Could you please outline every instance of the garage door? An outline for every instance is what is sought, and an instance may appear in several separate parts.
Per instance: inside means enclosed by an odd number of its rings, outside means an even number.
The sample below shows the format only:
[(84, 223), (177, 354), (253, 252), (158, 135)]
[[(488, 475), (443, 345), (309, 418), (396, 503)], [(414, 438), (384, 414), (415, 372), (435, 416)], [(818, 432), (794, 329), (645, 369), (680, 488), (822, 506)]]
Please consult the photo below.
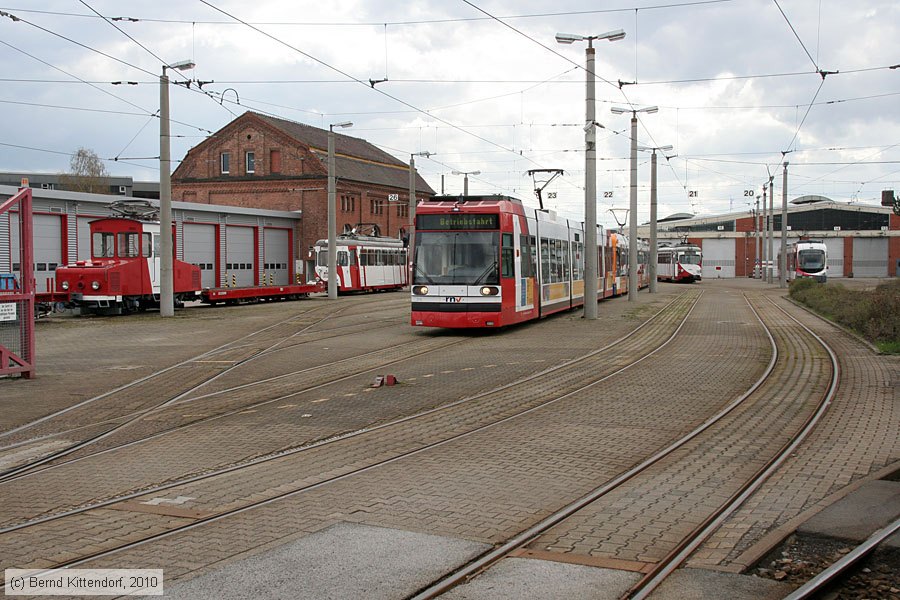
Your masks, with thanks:
[[(52, 291), (55, 289), (55, 272), (62, 260), (62, 250), (61, 217), (56, 215), (33, 214), (34, 275), (37, 293)], [(19, 227), (18, 214), (14, 213), (10, 215), (10, 231), (12, 271), (18, 275), (20, 274), (19, 253)]]
[(855, 277), (886, 277), (888, 273), (888, 240), (884, 238), (854, 238), (853, 243), (853, 265), (852, 271)]
[(829, 279), (836, 278), (840, 278), (844, 277), (844, 238), (827, 238), (824, 240), (827, 250), (827, 276)]
[(264, 232), (264, 256), (263, 281), (268, 284), (283, 285), (289, 284), (289, 230), (266, 228)]
[(735, 240), (731, 239), (706, 239), (702, 241), (702, 279), (731, 278), (735, 278)]
[(201, 287), (206, 288), (217, 287), (215, 266), (216, 262), (215, 234), (217, 226), (210, 224), (183, 223), (183, 261), (199, 266), (201, 273)]
[(249, 286), (255, 285), (254, 272), (255, 255), (254, 234), (255, 229), (251, 227), (233, 226), (226, 226), (226, 285)]

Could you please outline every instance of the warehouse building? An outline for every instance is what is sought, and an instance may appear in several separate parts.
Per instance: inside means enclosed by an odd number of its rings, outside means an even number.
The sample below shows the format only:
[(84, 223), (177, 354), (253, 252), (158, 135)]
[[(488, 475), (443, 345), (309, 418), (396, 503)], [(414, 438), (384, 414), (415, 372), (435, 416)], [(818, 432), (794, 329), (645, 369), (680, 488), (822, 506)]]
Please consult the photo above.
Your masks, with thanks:
[[(302, 211), (304, 217), (298, 224), (296, 253), (307, 255), (317, 240), (327, 238), (327, 160), (328, 130), (248, 111), (190, 150), (172, 176), (172, 199), (188, 203), (212, 204), (285, 211)], [(368, 142), (348, 135), (335, 133), (336, 191), (336, 216), (338, 233), (358, 229), (364, 233), (393, 237), (404, 237), (409, 225), (409, 166)], [(418, 198), (433, 196), (436, 192), (417, 174), (415, 186)], [(307, 258), (306, 272), (310, 272), (311, 261)]]
[[(836, 202), (820, 196), (803, 196), (789, 203), (787, 214), (787, 244), (802, 239), (821, 239), (828, 247), (828, 278), (900, 276), (900, 217), (889, 207)], [(660, 220), (657, 226), (659, 245), (686, 240), (701, 246), (703, 254), (703, 275), (705, 279), (716, 278), (750, 277), (766, 253), (762, 248), (763, 217), (750, 211), (701, 218), (687, 217)], [(776, 260), (781, 244), (781, 216), (780, 203), (776, 203), (774, 219), (774, 256)], [(639, 237), (649, 238), (649, 226), (639, 226)]]
[[(282, 285), (296, 281), (299, 258), (294, 251), (294, 233), (302, 215), (296, 211), (280, 211), (230, 206), (204, 205), (172, 202), (176, 239), (175, 246), (177, 258), (200, 266), (202, 287), (269, 285)], [(115, 196), (33, 188), (34, 268), (37, 293), (54, 291), (56, 267), (90, 258), (91, 246), (89, 223), (93, 220), (117, 215), (110, 203), (123, 199)], [(18, 211), (0, 215), (0, 273), (19, 273)], [(18, 192), (17, 187), (0, 186), (0, 202), (7, 200)], [(158, 200), (145, 200), (157, 207)]]

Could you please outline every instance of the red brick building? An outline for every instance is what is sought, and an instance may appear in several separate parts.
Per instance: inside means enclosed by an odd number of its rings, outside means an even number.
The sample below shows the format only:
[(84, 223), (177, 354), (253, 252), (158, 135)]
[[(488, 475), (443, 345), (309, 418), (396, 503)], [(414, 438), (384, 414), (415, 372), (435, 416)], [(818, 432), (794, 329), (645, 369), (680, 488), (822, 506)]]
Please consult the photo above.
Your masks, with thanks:
[[(294, 235), (296, 256), (307, 258), (309, 249), (317, 240), (327, 238), (327, 130), (248, 111), (190, 150), (172, 176), (172, 199), (178, 201), (302, 212), (302, 217)], [(409, 166), (364, 140), (335, 132), (337, 228), (339, 233), (361, 225), (384, 236), (399, 237), (405, 233), (409, 217)], [(417, 174), (416, 193), (419, 198), (435, 195), (434, 190)]]

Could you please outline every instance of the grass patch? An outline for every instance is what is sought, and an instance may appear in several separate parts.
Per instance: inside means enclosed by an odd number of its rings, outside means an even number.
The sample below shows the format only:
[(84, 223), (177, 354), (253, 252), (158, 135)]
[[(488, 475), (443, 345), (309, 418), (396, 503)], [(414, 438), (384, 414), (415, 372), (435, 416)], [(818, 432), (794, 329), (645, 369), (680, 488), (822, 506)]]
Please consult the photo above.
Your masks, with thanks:
[(830, 320), (850, 328), (874, 344), (884, 353), (900, 354), (900, 279), (894, 279), (880, 284), (873, 290), (855, 290), (849, 289), (838, 283), (817, 284), (813, 279), (797, 279), (791, 282), (789, 290), (790, 297)]

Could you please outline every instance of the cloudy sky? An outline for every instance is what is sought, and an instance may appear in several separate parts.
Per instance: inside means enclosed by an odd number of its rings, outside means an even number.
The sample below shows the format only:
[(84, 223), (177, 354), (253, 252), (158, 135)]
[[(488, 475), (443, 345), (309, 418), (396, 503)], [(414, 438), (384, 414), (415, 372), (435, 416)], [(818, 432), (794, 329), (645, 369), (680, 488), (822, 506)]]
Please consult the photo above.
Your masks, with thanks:
[[(900, 28), (900, 4), (894, 0), (654, 0), (335, 0), (328, 2), (300, 0), (131, 0), (0, 0), (0, 73), (3, 126), (0, 130), (0, 171), (64, 172), (79, 145), (96, 151), (111, 173), (148, 181), (158, 179), (159, 75), (162, 65), (192, 59), (198, 66), (184, 76), (210, 83), (170, 89), (174, 159), (248, 109), (322, 127), (349, 119), (354, 127), (340, 132), (366, 139), (406, 162), (413, 152), (431, 151), (435, 156), (417, 158), (417, 167), (435, 190), (461, 194), (463, 181), (454, 171), (481, 171), (469, 178), (470, 193), (510, 194), (536, 205), (531, 169), (564, 169), (544, 190), (545, 206), (580, 221), (584, 205), (585, 42), (557, 44), (556, 32), (594, 35), (623, 28), (624, 41), (596, 41), (598, 149), (598, 220), (614, 226), (609, 208), (629, 205), (630, 114), (614, 115), (609, 108), (659, 106), (659, 113), (639, 115), (638, 144), (675, 147), (659, 166), (660, 217), (678, 212), (712, 214), (745, 209), (772, 173), (780, 202), (783, 160), (789, 161), (788, 197), (817, 193), (841, 201), (878, 204), (882, 189), (900, 189), (900, 67)], [(649, 214), (649, 154), (639, 153), (639, 212)]]

